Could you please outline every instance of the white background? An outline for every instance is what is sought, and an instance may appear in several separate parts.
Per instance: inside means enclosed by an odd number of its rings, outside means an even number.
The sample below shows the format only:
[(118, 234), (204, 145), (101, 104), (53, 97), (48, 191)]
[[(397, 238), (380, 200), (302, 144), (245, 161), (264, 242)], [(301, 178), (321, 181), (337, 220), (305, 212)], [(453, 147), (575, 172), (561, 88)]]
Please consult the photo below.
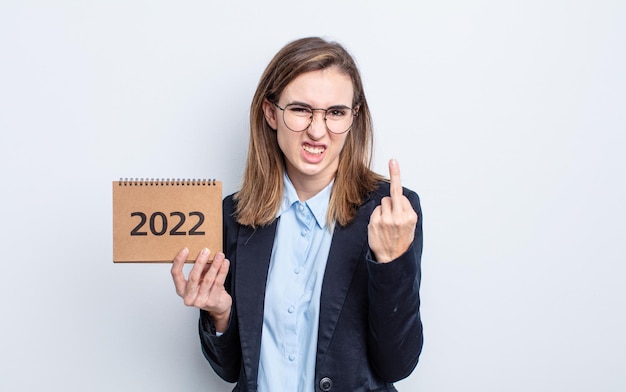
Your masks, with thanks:
[(285, 1), (0, 1), (0, 168), (2, 176), (0, 298), (0, 391), (230, 391), (233, 386), (220, 381), (202, 357), (196, 332), (197, 312), (184, 306), (174, 291), (167, 265), (121, 265), (112, 263), (111, 181), (123, 177), (212, 177), (223, 180), (226, 194), (238, 189), (247, 149), (248, 107), (261, 72), (278, 49), (292, 39), (317, 34), (344, 43), (359, 63), (374, 117), (376, 134), (375, 168), (386, 175), (388, 158), (399, 158), (404, 183), (422, 196), (425, 239), (422, 295), (425, 344), (420, 364), (410, 377), (396, 385), (402, 391), (439, 392), (626, 391), (626, 240), (625, 174), (626, 122), (626, 3), (622, 1), (349, 1), (289, 2)]

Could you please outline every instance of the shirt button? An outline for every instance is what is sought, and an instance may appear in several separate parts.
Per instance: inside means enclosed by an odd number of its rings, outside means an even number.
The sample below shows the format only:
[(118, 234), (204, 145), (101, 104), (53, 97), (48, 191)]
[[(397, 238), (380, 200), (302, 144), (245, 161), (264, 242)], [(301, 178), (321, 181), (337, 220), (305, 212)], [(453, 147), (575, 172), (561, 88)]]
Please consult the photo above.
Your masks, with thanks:
[(304, 206), (301, 204), (299, 204), (298, 207), (299, 210), (302, 211), (304, 210)]
[(308, 232), (307, 230), (302, 230), (301, 234), (302, 236), (306, 236)]
[(295, 309), (295, 307), (293, 306), (289, 306), (288, 311), (290, 313), (294, 313)]
[(293, 271), (295, 275), (296, 274), (299, 274), (301, 272), (300, 267), (295, 267)]
[(289, 354), (288, 358), (290, 361), (294, 361), (296, 359), (296, 355), (294, 353), (290, 353), (292, 354)]
[(325, 377), (320, 380), (319, 385), (320, 389), (325, 392), (331, 391), (333, 382), (331, 381), (333, 380), (328, 377)]

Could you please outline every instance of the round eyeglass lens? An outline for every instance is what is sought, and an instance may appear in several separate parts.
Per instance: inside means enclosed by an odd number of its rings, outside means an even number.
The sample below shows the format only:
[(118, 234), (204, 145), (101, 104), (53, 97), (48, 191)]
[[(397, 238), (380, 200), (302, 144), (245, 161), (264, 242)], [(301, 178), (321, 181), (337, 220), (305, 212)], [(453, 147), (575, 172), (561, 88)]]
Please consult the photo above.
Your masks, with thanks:
[(283, 116), (285, 124), (289, 129), (295, 132), (301, 132), (307, 129), (313, 120), (314, 115), (314, 111), (324, 111), (324, 119), (328, 130), (333, 133), (339, 134), (347, 132), (351, 127), (355, 115), (354, 110), (348, 107), (340, 106), (327, 109), (313, 109), (309, 107), (295, 104), (291, 104), (286, 106), (283, 110)]

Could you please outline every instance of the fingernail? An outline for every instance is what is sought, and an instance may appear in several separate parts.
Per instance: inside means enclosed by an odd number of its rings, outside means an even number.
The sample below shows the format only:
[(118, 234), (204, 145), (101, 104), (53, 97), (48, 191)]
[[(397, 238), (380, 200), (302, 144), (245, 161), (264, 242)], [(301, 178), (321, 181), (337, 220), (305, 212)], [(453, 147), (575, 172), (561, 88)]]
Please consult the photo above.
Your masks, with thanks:
[(203, 248), (201, 252), (201, 255), (204, 256), (208, 255), (209, 251), (207, 248)]
[(221, 260), (225, 258), (223, 253), (222, 252), (218, 252), (215, 257), (216, 260)]

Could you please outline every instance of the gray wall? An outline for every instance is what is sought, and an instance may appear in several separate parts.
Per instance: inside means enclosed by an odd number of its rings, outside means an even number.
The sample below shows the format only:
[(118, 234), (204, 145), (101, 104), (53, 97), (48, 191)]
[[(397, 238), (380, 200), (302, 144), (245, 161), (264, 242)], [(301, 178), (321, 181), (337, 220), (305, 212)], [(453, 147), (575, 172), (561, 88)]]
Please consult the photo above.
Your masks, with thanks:
[(263, 68), (278, 49), (293, 38), (319, 34), (345, 43), (360, 64), (377, 131), (375, 168), (384, 174), (389, 157), (399, 158), (404, 184), (421, 194), (424, 209), (423, 312), (426, 339), (421, 363), (411, 376), (397, 385), (403, 391), (445, 392), (456, 391), (622, 391), (626, 389), (625, 199), (626, 97), (626, 4), (622, 1), (440, 1), (436, 2), (362, 1), (354, 2), (212, 1), (0, 1), (0, 165), (2, 184), (0, 239), (3, 253), (0, 280), (1, 331), (0, 336), (0, 391), (227, 391), (233, 388), (216, 377), (200, 353), (196, 329), (197, 311), (185, 307), (175, 293), (167, 265), (113, 265), (110, 182), (121, 177), (214, 177), (224, 181), (225, 193), (237, 190), (246, 153), (248, 106)]

